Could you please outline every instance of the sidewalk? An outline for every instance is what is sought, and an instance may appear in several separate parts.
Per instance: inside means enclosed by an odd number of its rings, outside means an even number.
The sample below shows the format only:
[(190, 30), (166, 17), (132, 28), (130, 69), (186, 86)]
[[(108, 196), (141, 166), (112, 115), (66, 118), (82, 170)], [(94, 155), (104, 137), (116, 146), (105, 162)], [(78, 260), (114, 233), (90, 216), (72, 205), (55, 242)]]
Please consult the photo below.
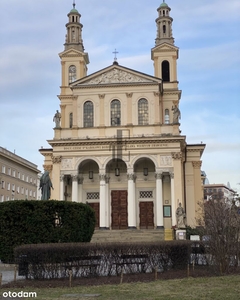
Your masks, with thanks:
[[(15, 265), (4, 264), (0, 262), (0, 272), (2, 275), (2, 285), (12, 281), (14, 281)], [(17, 271), (16, 275), (16, 280), (21, 280), (25, 279), (25, 276), (18, 276), (18, 271)]]

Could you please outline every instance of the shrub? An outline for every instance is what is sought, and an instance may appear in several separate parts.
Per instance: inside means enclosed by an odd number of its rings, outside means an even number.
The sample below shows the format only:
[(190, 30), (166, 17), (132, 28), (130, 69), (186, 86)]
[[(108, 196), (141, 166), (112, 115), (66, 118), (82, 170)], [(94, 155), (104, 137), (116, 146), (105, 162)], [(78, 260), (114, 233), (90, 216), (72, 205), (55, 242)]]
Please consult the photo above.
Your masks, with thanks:
[(19, 245), (26, 244), (53, 243), (63, 242), (67, 243), (72, 242), (90, 242), (92, 236), (94, 231), (95, 223), (95, 217), (94, 212), (91, 207), (85, 204), (72, 202), (49, 200), (51, 201), (37, 201), (19, 200), (0, 203), (0, 257), (3, 262), (13, 262), (13, 248)]

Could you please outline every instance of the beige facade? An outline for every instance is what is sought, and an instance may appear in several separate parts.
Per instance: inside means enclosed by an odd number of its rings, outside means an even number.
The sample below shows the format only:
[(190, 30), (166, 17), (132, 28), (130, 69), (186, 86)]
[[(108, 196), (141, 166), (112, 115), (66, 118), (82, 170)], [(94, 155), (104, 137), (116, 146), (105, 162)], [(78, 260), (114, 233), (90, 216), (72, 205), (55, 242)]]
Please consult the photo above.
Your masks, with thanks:
[(195, 226), (195, 215), (198, 202), (203, 200), (203, 193), (201, 181), (201, 158), (205, 144), (192, 145), (186, 144), (186, 137), (181, 135), (179, 102), (181, 97), (181, 92), (178, 88), (177, 71), (178, 48), (174, 44), (172, 33), (172, 20), (169, 7), (163, 2), (158, 9), (157, 28), (157, 35), (155, 46), (151, 51), (154, 68), (154, 77), (122, 66), (115, 60), (113, 64), (91, 75), (87, 75), (88, 54), (84, 52), (80, 15), (74, 7), (68, 15), (67, 31), (65, 49), (60, 55), (62, 70), (61, 94), (59, 94), (61, 119), (55, 120), (54, 138), (48, 142), (52, 148), (39, 150), (45, 158), (44, 169), (50, 171), (53, 184), (52, 199), (89, 203), (95, 210), (97, 219), (97, 227), (104, 229), (116, 229), (139, 228), (153, 229), (170, 228), (176, 225), (175, 211), (179, 203), (186, 209), (187, 224)]
[(38, 200), (37, 195), (37, 183), (39, 170), (38, 170), (36, 165), (21, 157), (1, 147), (0, 148), (0, 202), (12, 200), (26, 200), (24, 199), (33, 200)]

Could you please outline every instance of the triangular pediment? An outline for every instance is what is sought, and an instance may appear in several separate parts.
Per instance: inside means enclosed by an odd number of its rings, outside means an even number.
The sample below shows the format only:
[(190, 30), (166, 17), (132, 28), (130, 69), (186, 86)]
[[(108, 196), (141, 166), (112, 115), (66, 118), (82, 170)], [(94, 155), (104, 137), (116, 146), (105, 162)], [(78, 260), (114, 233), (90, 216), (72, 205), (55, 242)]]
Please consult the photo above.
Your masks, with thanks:
[(159, 45), (158, 45), (153, 48), (152, 47), (152, 51), (177, 51), (179, 50), (179, 48), (171, 44), (167, 43), (163, 43)]
[(113, 64), (113, 65), (99, 71), (79, 80), (75, 82), (72, 86), (73, 87), (83, 86), (88, 85), (106, 85), (125, 84), (145, 83), (147, 84), (156, 83), (156, 84), (161, 82), (161, 79), (147, 74), (143, 73), (115, 64)]

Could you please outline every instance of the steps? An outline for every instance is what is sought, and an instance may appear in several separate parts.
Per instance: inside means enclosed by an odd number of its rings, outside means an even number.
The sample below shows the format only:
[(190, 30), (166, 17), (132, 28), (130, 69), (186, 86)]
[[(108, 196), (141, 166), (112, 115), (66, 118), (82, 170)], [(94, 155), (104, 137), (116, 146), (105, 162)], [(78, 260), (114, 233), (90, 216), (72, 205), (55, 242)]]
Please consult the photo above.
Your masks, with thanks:
[(116, 242), (154, 242), (162, 240), (164, 240), (164, 230), (162, 229), (158, 229), (146, 230), (142, 229), (138, 230), (129, 229), (125, 230), (95, 230), (95, 231), (92, 238), (91, 243), (95, 243)]

